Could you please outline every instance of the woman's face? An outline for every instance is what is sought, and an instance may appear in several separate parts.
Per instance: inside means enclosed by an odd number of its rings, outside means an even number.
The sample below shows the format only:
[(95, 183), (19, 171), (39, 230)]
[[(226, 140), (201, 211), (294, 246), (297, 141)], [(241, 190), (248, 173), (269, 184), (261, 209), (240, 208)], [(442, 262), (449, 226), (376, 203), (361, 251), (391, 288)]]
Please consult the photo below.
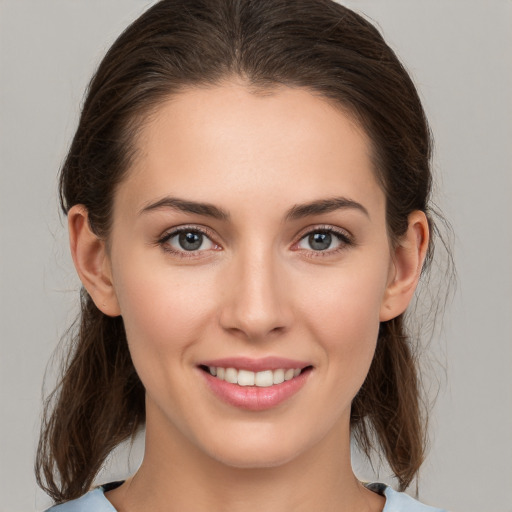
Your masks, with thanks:
[(350, 404), (366, 377), (374, 353), (380, 320), (388, 319), (387, 289), (394, 272), (385, 221), (385, 197), (373, 174), (368, 139), (352, 119), (305, 89), (283, 87), (255, 95), (239, 82), (215, 87), (191, 89), (166, 101), (144, 127), (138, 142), (138, 157), (115, 196), (110, 254), (111, 276), (134, 364), (147, 392), (147, 428), (169, 435), (195, 452), (236, 467), (264, 467), (282, 464), (320, 444), (349, 439)]

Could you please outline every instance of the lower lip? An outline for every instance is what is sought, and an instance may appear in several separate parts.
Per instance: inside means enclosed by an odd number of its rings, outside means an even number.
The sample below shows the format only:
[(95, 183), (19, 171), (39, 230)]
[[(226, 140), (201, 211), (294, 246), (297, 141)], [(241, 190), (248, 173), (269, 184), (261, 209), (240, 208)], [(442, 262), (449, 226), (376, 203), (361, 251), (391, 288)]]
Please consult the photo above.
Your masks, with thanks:
[(202, 370), (199, 370), (203, 375), (208, 386), (218, 398), (232, 406), (242, 409), (253, 411), (260, 411), (273, 408), (283, 403), (299, 392), (306, 382), (311, 370), (307, 369), (298, 376), (282, 383), (267, 387), (247, 386), (241, 386), (221, 380)]

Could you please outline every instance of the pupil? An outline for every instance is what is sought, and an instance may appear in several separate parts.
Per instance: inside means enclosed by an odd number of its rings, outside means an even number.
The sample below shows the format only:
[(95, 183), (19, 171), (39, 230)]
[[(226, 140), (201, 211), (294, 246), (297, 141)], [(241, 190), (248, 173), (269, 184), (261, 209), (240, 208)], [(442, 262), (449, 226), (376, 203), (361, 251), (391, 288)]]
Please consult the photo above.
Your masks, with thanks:
[(324, 250), (328, 248), (331, 244), (332, 237), (330, 233), (316, 233), (309, 236), (309, 242), (311, 247), (316, 250)]
[(188, 232), (184, 233), (179, 233), (179, 243), (182, 248), (187, 251), (192, 251), (198, 249), (202, 243), (202, 239), (203, 235), (199, 233)]

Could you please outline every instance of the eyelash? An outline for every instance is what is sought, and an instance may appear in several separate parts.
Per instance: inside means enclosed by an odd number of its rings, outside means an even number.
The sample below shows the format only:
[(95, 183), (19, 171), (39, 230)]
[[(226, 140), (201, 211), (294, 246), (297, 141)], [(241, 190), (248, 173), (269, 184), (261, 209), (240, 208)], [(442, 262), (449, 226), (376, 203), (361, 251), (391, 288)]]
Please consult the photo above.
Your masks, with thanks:
[[(353, 238), (347, 231), (329, 226), (316, 226), (302, 234), (297, 242), (292, 245), (296, 246), (307, 237), (313, 234), (320, 233), (332, 234), (341, 244), (334, 249), (321, 251), (302, 249), (297, 249), (305, 252), (307, 257), (312, 258), (331, 256), (340, 252), (351, 246), (355, 245)], [(166, 233), (157, 240), (157, 244), (166, 252), (177, 256), (181, 258), (197, 258), (199, 253), (204, 251), (196, 251), (176, 250), (170, 247), (168, 243), (174, 237), (182, 233), (199, 233), (205, 236), (216, 246), (219, 246), (213, 240), (213, 235), (210, 231), (198, 226), (183, 226)]]

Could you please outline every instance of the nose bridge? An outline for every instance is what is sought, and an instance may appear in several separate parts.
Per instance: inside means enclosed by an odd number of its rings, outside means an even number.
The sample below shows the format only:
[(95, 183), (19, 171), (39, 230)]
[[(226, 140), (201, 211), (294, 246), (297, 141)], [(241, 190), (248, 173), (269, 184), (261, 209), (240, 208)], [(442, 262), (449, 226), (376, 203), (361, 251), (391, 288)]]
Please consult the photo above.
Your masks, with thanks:
[(290, 324), (290, 310), (283, 287), (283, 277), (280, 271), (280, 262), (272, 247), (261, 243), (259, 245), (247, 244), (236, 253), (229, 271), (230, 275), (226, 284), (231, 289), (227, 295), (228, 299), (224, 305), (221, 314), (221, 323), (224, 328), (233, 331), (242, 332), (249, 339), (253, 340), (260, 339), (273, 332), (285, 329)]

